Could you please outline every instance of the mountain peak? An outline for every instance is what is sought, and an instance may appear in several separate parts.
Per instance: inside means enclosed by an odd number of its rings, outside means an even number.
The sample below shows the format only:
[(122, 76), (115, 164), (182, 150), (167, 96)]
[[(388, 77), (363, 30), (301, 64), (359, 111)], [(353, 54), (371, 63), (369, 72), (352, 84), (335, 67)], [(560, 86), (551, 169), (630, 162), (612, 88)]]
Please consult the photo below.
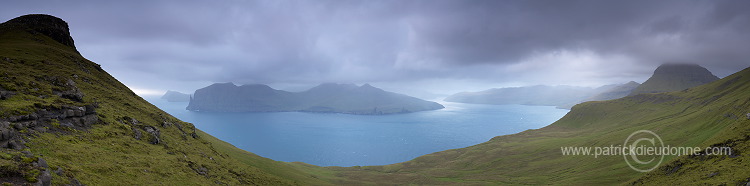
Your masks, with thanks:
[(260, 89), (274, 89), (269, 86), (264, 84), (247, 84), (239, 86), (242, 87), (249, 88)]
[(695, 64), (672, 63), (666, 63), (668, 64), (663, 64), (658, 67), (657, 68), (654, 72), (654, 75), (662, 75), (667, 74), (680, 73), (683, 75), (690, 75), (713, 76), (713, 74), (705, 68), (699, 65)]
[(212, 87), (237, 87), (234, 83), (230, 82), (225, 82), (227, 83), (215, 83), (211, 85), (208, 86)]
[(70, 34), (68, 24), (63, 20), (57, 17), (45, 14), (31, 14), (27, 15), (24, 15), (10, 20), (2, 24), (12, 27), (16, 26), (27, 29), (29, 31), (43, 34), (64, 45), (71, 47), (77, 51), (75, 46), (74, 41)]
[(719, 79), (708, 70), (700, 65), (694, 64), (663, 64), (657, 68), (649, 79), (632, 91), (630, 95), (634, 95), (644, 93), (653, 93), (677, 91), (708, 83)]

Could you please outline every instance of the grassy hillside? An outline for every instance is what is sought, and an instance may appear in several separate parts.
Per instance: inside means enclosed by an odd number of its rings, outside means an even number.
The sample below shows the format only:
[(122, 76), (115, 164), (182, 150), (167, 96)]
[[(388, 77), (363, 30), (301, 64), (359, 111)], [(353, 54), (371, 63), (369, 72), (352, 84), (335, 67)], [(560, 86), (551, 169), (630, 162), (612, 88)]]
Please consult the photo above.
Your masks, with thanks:
[[(494, 138), (488, 142), (469, 147), (439, 152), (419, 157), (411, 161), (383, 166), (347, 167), (319, 167), (301, 163), (276, 162), (239, 149), (198, 130), (191, 124), (180, 121), (145, 101), (104, 71), (99, 65), (84, 58), (76, 50), (72, 41), (50, 31), (58, 30), (63, 23), (34, 25), (39, 19), (21, 20), (14, 23), (0, 24), (0, 83), (0, 181), (15, 184), (33, 183), (105, 185), (297, 185), (319, 185), (454, 184), (471, 185), (504, 184), (744, 184), (750, 181), (748, 146), (750, 138), (750, 120), (745, 115), (750, 112), (750, 68), (714, 82), (678, 92), (636, 95), (615, 100), (587, 102), (577, 105), (563, 118), (547, 127)], [(735, 153), (730, 156), (693, 156), (667, 157), (660, 167), (648, 174), (631, 170), (621, 156), (563, 156), (559, 147), (578, 146), (605, 146), (622, 144), (632, 132), (643, 129), (654, 131), (668, 144), (674, 146), (730, 146)]]
[(53, 30), (46, 21), (56, 21), (53, 26), (67, 28), (67, 24), (56, 18), (42, 15), (31, 15), (0, 25), (0, 118), (0, 141), (6, 148), (0, 149), (0, 182), (20, 184), (31, 183), (106, 185), (156, 185), (160, 184), (189, 185), (195, 184), (206, 185), (226, 184), (231, 185), (255, 184), (266, 185), (325, 184), (320, 179), (298, 170), (295, 165), (271, 160), (240, 150), (196, 129), (192, 124), (180, 121), (145, 101), (104, 71), (99, 65), (86, 59), (75, 50), (72, 41), (63, 45), (56, 36), (45, 31)]
[[(363, 183), (376, 183), (467, 184), (624, 184), (631, 183), (662, 184), (697, 184), (743, 184), (749, 181), (750, 157), (746, 154), (750, 135), (750, 120), (745, 116), (750, 110), (750, 68), (717, 81), (680, 92), (636, 95), (615, 100), (587, 102), (576, 106), (560, 120), (542, 129), (525, 131), (517, 134), (496, 137), (488, 142), (465, 148), (445, 151), (419, 157), (407, 162), (384, 166), (374, 166), (337, 169), (340, 176)], [(621, 145), (630, 134), (639, 130), (651, 130), (660, 136), (666, 144), (673, 146), (697, 146), (702, 148), (710, 146), (731, 146), (736, 154), (731, 156), (709, 156), (679, 157), (667, 156), (659, 168), (647, 174), (631, 170), (621, 156), (563, 156), (560, 148), (571, 146), (600, 146)]]

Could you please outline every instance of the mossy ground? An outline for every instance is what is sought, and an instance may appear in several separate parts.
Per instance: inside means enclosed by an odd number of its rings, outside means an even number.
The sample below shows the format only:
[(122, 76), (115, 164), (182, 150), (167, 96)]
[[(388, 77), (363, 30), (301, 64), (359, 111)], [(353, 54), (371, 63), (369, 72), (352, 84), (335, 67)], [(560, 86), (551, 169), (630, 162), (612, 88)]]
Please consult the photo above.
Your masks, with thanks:
[[(292, 185), (304, 183), (325, 183), (295, 169), (289, 164), (268, 159), (228, 146), (217, 146), (212, 144), (224, 143), (196, 129), (192, 124), (180, 121), (140, 98), (96, 64), (84, 58), (72, 48), (61, 44), (43, 35), (16, 28), (3, 26), (0, 30), (0, 86), (3, 90), (14, 92), (9, 98), (0, 101), (0, 118), (28, 114), (43, 108), (59, 108), (67, 105), (80, 106), (97, 103), (98, 123), (90, 128), (71, 132), (32, 132), (26, 136), (28, 151), (46, 160), (51, 167), (64, 169), (62, 175), (53, 175), (52, 184), (68, 184), (73, 177), (88, 185), (212, 185), (217, 184), (240, 185)], [(124, 121), (126, 117), (139, 120), (141, 126), (152, 126), (159, 129), (162, 144), (150, 144), (148, 138), (135, 139), (132, 127), (138, 126)], [(71, 79), (84, 95), (83, 100), (78, 102), (53, 94), (63, 88), (58, 85)], [(18, 162), (0, 159), (0, 167), (18, 169)], [(49, 120), (51, 127), (60, 126), (59, 120)], [(198, 133), (196, 139), (188, 134), (194, 131)], [(233, 153), (240, 153), (245, 158), (237, 158)], [(172, 125), (163, 125), (166, 121)]]
[[(488, 142), (465, 148), (444, 151), (422, 156), (410, 161), (393, 165), (341, 168), (334, 168), (342, 177), (365, 184), (391, 184), (406, 183), (429, 184), (467, 184), (471, 185), (500, 184), (531, 184), (602, 185), (643, 183), (648, 184), (743, 184), (750, 181), (750, 157), (747, 153), (750, 136), (750, 120), (744, 117), (750, 111), (750, 68), (716, 82), (679, 92), (640, 95), (609, 101), (588, 102), (576, 106), (560, 120), (542, 129), (524, 131), (518, 134), (496, 137)], [(724, 146), (729, 143), (738, 156), (723, 155), (703, 157), (667, 156), (661, 166), (649, 173), (643, 173), (632, 170), (621, 156), (563, 156), (560, 147), (621, 145), (630, 134), (639, 130), (651, 130), (660, 136), (667, 145), (695, 147)], [(676, 164), (683, 166), (670, 174)]]

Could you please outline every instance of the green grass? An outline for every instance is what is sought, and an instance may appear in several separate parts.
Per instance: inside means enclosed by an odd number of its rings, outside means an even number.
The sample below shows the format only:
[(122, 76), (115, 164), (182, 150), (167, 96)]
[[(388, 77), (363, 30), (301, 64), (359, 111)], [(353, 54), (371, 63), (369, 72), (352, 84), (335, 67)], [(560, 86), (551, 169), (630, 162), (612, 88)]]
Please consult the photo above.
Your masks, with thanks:
[[(719, 156), (709, 161), (686, 157), (666, 157), (660, 168), (647, 174), (631, 170), (620, 156), (591, 157), (587, 156), (563, 156), (559, 147), (574, 146), (598, 146), (621, 145), (630, 134), (638, 130), (651, 130), (658, 134), (666, 144), (673, 146), (693, 146), (706, 147), (729, 140), (744, 140), (734, 147), (736, 152), (746, 152), (747, 135), (750, 130), (750, 120), (744, 119), (744, 114), (750, 112), (750, 83), (750, 68), (710, 84), (679, 92), (633, 96), (611, 101), (588, 102), (576, 106), (563, 118), (547, 127), (536, 130), (529, 130), (516, 134), (496, 137), (488, 142), (470, 147), (439, 152), (419, 157), (413, 160), (393, 165), (359, 168), (337, 168), (341, 176), (362, 183), (396, 184), (401, 183), (434, 184), (559, 184), (567, 185), (612, 184), (632, 183), (642, 177), (641, 181), (648, 183), (691, 184), (695, 183), (718, 184), (738, 184), (747, 178), (748, 156), (733, 157)], [(664, 170), (676, 161), (691, 163), (674, 174), (666, 176)], [(710, 178), (706, 176), (716, 171), (720, 173)]]
[[(384, 166), (320, 167), (298, 162), (280, 162), (261, 157), (233, 146), (196, 129), (192, 124), (180, 121), (145, 101), (100, 68), (98, 64), (87, 60), (70, 47), (61, 44), (43, 35), (32, 34), (22, 29), (2, 25), (0, 31), (0, 87), (16, 94), (0, 102), (0, 119), (32, 113), (39, 109), (49, 109), (96, 104), (99, 122), (90, 128), (45, 132), (25, 131), (28, 149), (18, 150), (0, 149), (0, 179), (34, 181), (41, 170), (28, 168), (34, 157), (46, 159), (51, 170), (63, 169), (62, 175), (52, 174), (52, 184), (70, 184), (75, 179), (87, 185), (294, 185), (401, 185), (409, 184), (444, 185), (547, 184), (580, 185), (603, 185), (640, 183), (653, 184), (742, 184), (748, 177), (748, 143), (750, 131), (750, 120), (744, 119), (744, 114), (750, 112), (750, 69), (708, 84), (679, 92), (633, 96), (615, 100), (581, 103), (560, 120), (542, 129), (529, 130), (516, 134), (496, 137), (487, 142), (469, 147), (444, 151), (422, 156), (406, 162)], [(589, 156), (561, 156), (560, 147), (573, 146), (605, 146), (621, 144), (632, 132), (643, 129), (651, 130), (660, 135), (664, 142), (673, 146), (731, 146), (740, 156), (666, 157), (665, 162), (655, 171), (642, 173), (631, 170), (620, 155), (594, 158)], [(58, 96), (53, 92), (65, 90), (64, 84), (70, 78), (85, 95), (80, 103)], [(134, 138), (134, 129), (151, 126), (160, 130), (162, 144), (150, 144), (147, 132), (140, 140)], [(61, 128), (60, 120), (40, 121), (49, 129)], [(23, 156), (21, 151), (31, 151), (32, 157)], [(677, 172), (666, 174), (678, 166)], [(200, 137), (192, 138), (193, 131)], [(131, 123), (134, 118), (140, 123)]]
[[(83, 106), (89, 104), (98, 104), (99, 123), (88, 129), (41, 133), (25, 129), (21, 131), (27, 135), (26, 145), (31, 153), (45, 159), (51, 167), (62, 168), (63, 176), (54, 175), (52, 182), (58, 184), (67, 184), (74, 178), (87, 185), (213, 185), (217, 184), (240, 185), (293, 185), (305, 183), (321, 184), (325, 183), (295, 169), (293, 165), (260, 157), (240, 150), (199, 131), (191, 124), (180, 121), (152, 105), (136, 95), (125, 86), (101, 69), (98, 64), (87, 60), (70, 47), (61, 44), (43, 35), (30, 33), (23, 29), (2, 24), (0, 28), (0, 69), (0, 87), (5, 90), (13, 91), (15, 95), (0, 101), (0, 118), (29, 114), (40, 109), (51, 109), (69, 106)], [(25, 171), (20, 168), (31, 159), (5, 160), (0, 161), (0, 167), (7, 167), (9, 174), (24, 173), (27, 182), (35, 182), (38, 175), (33, 171)], [(85, 94), (81, 103), (55, 95), (54, 92), (66, 90), (65, 83), (68, 79), (74, 81), (78, 89)], [(134, 138), (133, 128), (139, 128), (151, 125), (159, 130), (162, 143), (154, 145), (149, 143), (150, 136), (145, 131), (142, 139), (138, 140)], [(39, 120), (49, 129), (60, 128), (60, 121), (53, 119), (48, 121)], [(199, 139), (191, 137), (192, 132), (198, 132)], [(138, 124), (129, 123), (131, 118), (139, 120)], [(163, 122), (171, 122), (171, 126), (162, 126)]]

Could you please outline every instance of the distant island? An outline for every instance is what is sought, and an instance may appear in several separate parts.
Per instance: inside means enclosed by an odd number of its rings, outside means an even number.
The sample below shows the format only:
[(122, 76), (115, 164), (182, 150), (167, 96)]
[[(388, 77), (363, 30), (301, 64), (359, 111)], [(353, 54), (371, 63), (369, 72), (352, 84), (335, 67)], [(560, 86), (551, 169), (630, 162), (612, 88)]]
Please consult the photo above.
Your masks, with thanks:
[(607, 85), (596, 88), (579, 87), (571, 86), (550, 86), (542, 85), (522, 87), (497, 88), (476, 92), (463, 92), (452, 95), (446, 98), (445, 101), (452, 102), (480, 104), (494, 104), (498, 105), (507, 104), (537, 105), (548, 106), (556, 106), (559, 108), (569, 109), (576, 104), (589, 101), (600, 101), (616, 99), (629, 96), (646, 93), (654, 93), (678, 91), (701, 85), (720, 79), (703, 67), (693, 64), (663, 64), (658, 67), (650, 78), (642, 84), (632, 81), (625, 84), (621, 84)]
[(187, 94), (175, 91), (169, 90), (160, 98), (168, 101), (169, 102), (189, 102), (190, 100), (190, 94)]
[(342, 84), (326, 83), (302, 92), (291, 92), (274, 89), (266, 85), (256, 84), (237, 86), (232, 83), (217, 83), (206, 87), (196, 90), (186, 109), (193, 111), (222, 112), (288, 112), (292, 111), (307, 112), (316, 112), (373, 115), (392, 114), (442, 109), (445, 107), (435, 102), (427, 101), (406, 95), (385, 91), (367, 84), (360, 86), (352, 84)]

